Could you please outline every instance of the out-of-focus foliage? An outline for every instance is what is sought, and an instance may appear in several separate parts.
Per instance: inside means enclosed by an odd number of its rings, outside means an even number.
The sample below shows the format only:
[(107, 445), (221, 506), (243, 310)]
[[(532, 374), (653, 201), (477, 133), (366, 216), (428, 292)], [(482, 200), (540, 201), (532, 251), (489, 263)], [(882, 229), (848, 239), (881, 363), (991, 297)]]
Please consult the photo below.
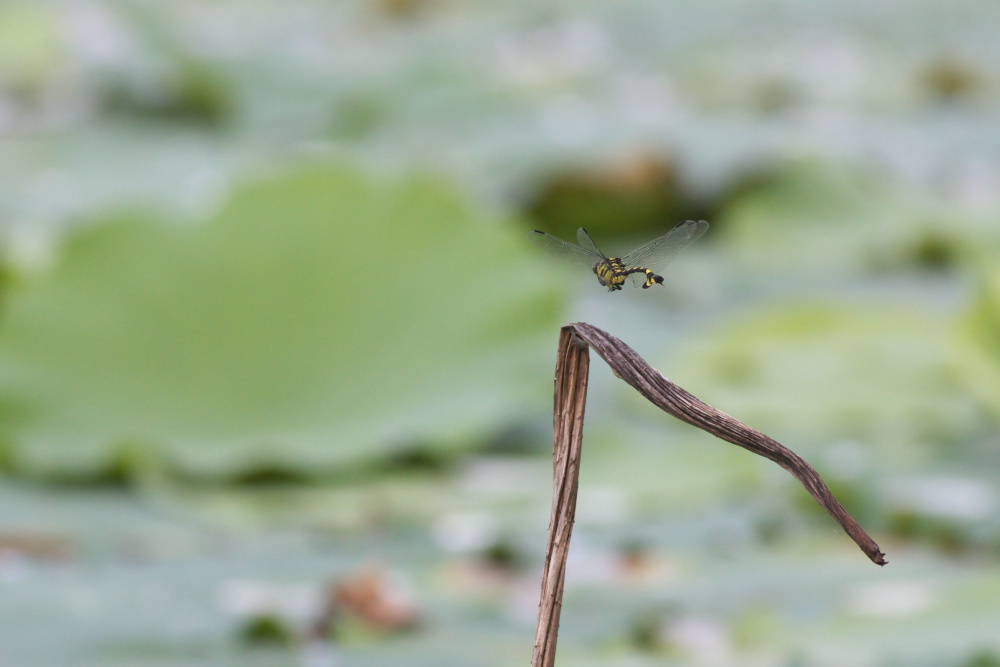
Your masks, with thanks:
[(336, 464), (378, 460), (403, 447), (474, 447), (467, 435), (498, 425), (530, 396), (532, 357), (525, 346), (553, 327), (554, 295), (514, 231), (486, 221), (448, 188), (430, 178), (380, 184), (350, 169), (315, 167), (246, 186), (213, 219), (184, 227), (162, 225), (136, 214), (100, 221), (67, 237), (56, 266), (10, 291), (0, 332), (0, 365), (4, 378), (4, 430), (22, 471), (94, 471), (124, 452), (148, 450), (193, 474), (210, 475), (270, 466), (304, 472)]
[(59, 36), (51, 13), (37, 7), (32, 7), (25, 3), (9, 3), (0, 9), (0, 86), (27, 99), (39, 94), (46, 85), (51, 83), (51, 79), (59, 64)]
[(934, 443), (971, 437), (982, 427), (975, 406), (957, 379), (950, 356), (954, 343), (948, 324), (915, 310), (854, 305), (790, 303), (729, 322), (686, 354), (677, 372), (711, 402), (767, 432), (779, 431), (794, 436), (795, 443), (826, 442), (849, 438), (868, 443), (871, 454), (896, 452), (897, 463), (910, 462)]
[[(207, 2), (13, 0), (0, 10), (0, 469), (12, 474), (0, 486), (0, 663), (17, 667), (287, 665), (317, 630), (315, 596), (367, 562), (383, 563), (426, 621), (404, 636), (334, 622), (335, 650), (351, 666), (523, 665), (528, 656), (550, 492), (550, 389), (559, 295), (572, 296), (570, 314), (616, 333), (678, 383), (804, 454), (889, 554), (889, 567), (874, 568), (785, 470), (672, 420), (641, 400), (593, 358), (579, 505), (560, 636), (560, 662), (585, 667), (637, 664), (984, 667), (997, 661), (1000, 453), (996, 412), (998, 389), (996, 278), (1000, 221), (1000, 5), (979, 0), (927, 3), (725, 1), (713, 3), (387, 0)], [(517, 239), (531, 224), (565, 236), (585, 224), (612, 253), (661, 233), (684, 218), (705, 218), (712, 229), (670, 268), (664, 288), (607, 294), (585, 269), (560, 273)], [(254, 619), (274, 620), (293, 649), (239, 644)], [(83, 486), (30, 484), (31, 474)], [(100, 483), (139, 480), (126, 494)], [(516, 228), (510, 210), (536, 217)]]
[(868, 167), (811, 159), (772, 164), (744, 176), (727, 194), (719, 206), (720, 219), (725, 226), (726, 242), (749, 271), (774, 275), (805, 272), (813, 279), (830, 274), (858, 275), (869, 272), (905, 269), (947, 269), (974, 256), (991, 256), (1000, 251), (1000, 233), (975, 208), (944, 201)]
[(556, 176), (541, 187), (527, 207), (527, 211), (547, 230), (573, 239), (577, 228), (584, 227), (593, 235), (642, 231), (646, 233), (662, 232), (666, 221), (676, 220), (683, 207), (675, 169), (665, 160), (650, 157), (637, 156), (602, 169), (566, 172)]
[(860, 170), (818, 161), (804, 161), (768, 168), (748, 176), (731, 191), (723, 208), (727, 239), (753, 271), (785, 272), (809, 267), (825, 271), (863, 270), (871, 265), (873, 257), (888, 250), (872, 243), (872, 230), (883, 228), (908, 214), (884, 179), (864, 174)]
[(995, 266), (988, 270), (975, 303), (965, 322), (964, 332), (958, 352), (964, 377), (995, 414), (1000, 414), (1000, 271)]

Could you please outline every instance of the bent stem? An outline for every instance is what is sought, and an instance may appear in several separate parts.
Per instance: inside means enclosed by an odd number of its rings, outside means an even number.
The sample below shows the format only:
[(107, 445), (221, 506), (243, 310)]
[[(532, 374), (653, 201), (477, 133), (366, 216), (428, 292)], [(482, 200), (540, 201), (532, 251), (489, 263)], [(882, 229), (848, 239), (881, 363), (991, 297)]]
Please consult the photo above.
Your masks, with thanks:
[(616, 376), (628, 383), (652, 403), (674, 417), (775, 462), (796, 477), (813, 497), (839, 524), (875, 564), (886, 565), (885, 556), (876, 543), (853, 518), (833, 495), (817, 471), (803, 459), (783, 445), (702, 401), (671, 381), (653, 368), (630, 347), (609, 333), (586, 323), (574, 323), (561, 329), (555, 380), (554, 423), (554, 494), (542, 583), (532, 667), (550, 667), (554, 664), (568, 553), (575, 513), (589, 368), (589, 349), (593, 348), (611, 367)]

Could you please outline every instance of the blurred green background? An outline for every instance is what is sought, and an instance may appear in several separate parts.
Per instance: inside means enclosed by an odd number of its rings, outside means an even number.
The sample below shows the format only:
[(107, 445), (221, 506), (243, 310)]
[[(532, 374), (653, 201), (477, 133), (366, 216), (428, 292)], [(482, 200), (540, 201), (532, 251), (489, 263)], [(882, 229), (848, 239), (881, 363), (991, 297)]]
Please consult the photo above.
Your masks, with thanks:
[[(635, 395), (593, 356), (580, 499), (558, 649), (563, 665), (1000, 666), (1000, 117), (1000, 7), (982, 0), (944, 3), (794, 2), (455, 2), (447, 0), (181, 2), (11, 0), (0, 7), (0, 664), (18, 666), (525, 665), (530, 658), (551, 494), (552, 374), (560, 325), (582, 319), (616, 334), (684, 388), (803, 454), (886, 551), (890, 565), (876, 568), (789, 476), (777, 466), (670, 419)], [(538, 227), (568, 238), (584, 224), (607, 252), (617, 255), (691, 217), (709, 220), (711, 230), (668, 269), (664, 288), (606, 293), (587, 270), (557, 264), (529, 244), (526, 231)]]

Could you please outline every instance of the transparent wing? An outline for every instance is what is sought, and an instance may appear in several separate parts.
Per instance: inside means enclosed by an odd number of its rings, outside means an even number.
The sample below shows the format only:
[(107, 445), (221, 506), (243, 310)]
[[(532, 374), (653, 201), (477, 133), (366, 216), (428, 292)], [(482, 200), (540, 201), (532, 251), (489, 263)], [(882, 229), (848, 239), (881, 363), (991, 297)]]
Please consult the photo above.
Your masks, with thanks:
[(647, 277), (645, 273), (634, 273), (629, 275), (630, 280), (635, 287), (641, 287), (646, 283)]
[(607, 257), (599, 248), (590, 236), (586, 229), (581, 227), (577, 231), (577, 238), (580, 246), (595, 253), (602, 259), (606, 259)]
[(705, 221), (693, 221), (689, 220), (678, 225), (666, 234), (647, 243), (622, 257), (622, 263), (627, 267), (642, 266), (658, 273), (665, 269), (676, 256), (685, 248), (703, 235), (710, 225)]
[(576, 245), (565, 241), (545, 232), (534, 230), (529, 235), (545, 252), (555, 257), (565, 260), (586, 265), (591, 267), (603, 258), (598, 251)]

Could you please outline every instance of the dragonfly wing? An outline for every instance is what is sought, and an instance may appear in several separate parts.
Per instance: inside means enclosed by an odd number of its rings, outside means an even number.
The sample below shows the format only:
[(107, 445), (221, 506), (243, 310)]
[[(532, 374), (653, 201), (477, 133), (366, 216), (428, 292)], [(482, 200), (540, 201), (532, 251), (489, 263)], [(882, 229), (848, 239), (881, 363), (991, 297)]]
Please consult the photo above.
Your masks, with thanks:
[(643, 245), (622, 258), (622, 263), (628, 267), (640, 266), (659, 272), (666, 268), (675, 257), (685, 248), (703, 235), (710, 225), (705, 221), (693, 221), (689, 220), (678, 225), (666, 234)]
[(577, 230), (577, 237), (580, 247), (584, 248), (594, 253), (602, 259), (606, 259), (607, 257), (599, 248), (590, 236), (586, 229), (582, 227)]
[(552, 235), (538, 230), (533, 230), (530, 235), (537, 245), (541, 246), (545, 252), (553, 256), (576, 263), (584, 264), (591, 267), (603, 258), (596, 251), (567, 242)]

